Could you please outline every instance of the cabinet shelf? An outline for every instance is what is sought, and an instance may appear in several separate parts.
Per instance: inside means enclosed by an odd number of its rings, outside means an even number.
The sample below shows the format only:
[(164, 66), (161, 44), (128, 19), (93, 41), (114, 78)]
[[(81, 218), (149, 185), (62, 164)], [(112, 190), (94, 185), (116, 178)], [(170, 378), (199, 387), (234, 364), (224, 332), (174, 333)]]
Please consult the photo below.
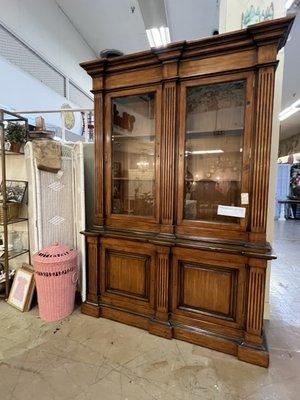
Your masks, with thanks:
[(204, 137), (207, 136), (211, 136), (211, 135), (216, 133), (216, 136), (220, 135), (224, 132), (227, 136), (230, 135), (234, 136), (236, 135), (240, 135), (244, 130), (244, 128), (242, 127), (240, 128), (227, 129), (218, 130), (204, 131), (194, 130), (190, 130), (186, 131), (186, 135), (189, 136), (196, 135), (200, 135)]
[[(7, 222), (8, 225), (10, 225), (26, 221), (28, 221), (28, 218), (24, 217), (19, 217), (14, 219), (13, 219)], [(2, 222), (1, 221), (0, 226), (4, 226), (4, 223)]]
[(155, 179), (153, 178), (151, 179), (147, 178), (143, 179), (137, 178), (124, 178), (114, 177), (111, 179), (115, 180), (124, 181), (155, 181)]
[[(8, 260), (10, 260), (20, 256), (29, 252), (29, 250), (27, 249), (23, 249), (23, 250), (19, 252), (13, 251), (15, 250), (8, 251)], [(0, 256), (0, 262), (4, 262), (5, 258), (4, 259), (4, 254), (1, 258)]]
[(212, 179), (206, 178), (208, 179), (201, 179), (195, 180), (197, 179), (191, 179), (187, 178), (186, 177), (185, 182), (196, 182), (194, 183), (203, 182), (212, 182), (216, 183), (227, 182), (241, 182), (238, 180), (227, 180), (219, 179), (221, 180)]
[(135, 138), (155, 138), (155, 134), (141, 134), (137, 135), (127, 134), (118, 134), (112, 133), (112, 137), (117, 138), (122, 138), (126, 139), (131, 138), (137, 139)]

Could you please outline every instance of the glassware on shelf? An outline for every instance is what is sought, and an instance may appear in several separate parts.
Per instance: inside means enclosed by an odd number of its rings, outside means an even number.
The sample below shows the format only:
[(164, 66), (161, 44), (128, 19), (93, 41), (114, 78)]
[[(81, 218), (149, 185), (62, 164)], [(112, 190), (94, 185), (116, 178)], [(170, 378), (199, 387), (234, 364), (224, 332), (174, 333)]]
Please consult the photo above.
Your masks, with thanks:
[(243, 158), (244, 110), (245, 104), (245, 81), (236, 81), (231, 82), (189, 87), (187, 91), (187, 104), (185, 150), (185, 192), (184, 219), (236, 223), (237, 219), (217, 214), (218, 205), (239, 206), (241, 193), (241, 177)]
[(155, 97), (154, 93), (148, 93), (144, 94), (119, 97), (113, 99), (112, 104), (113, 117), (112, 122), (112, 211), (115, 214), (123, 214), (150, 217), (154, 216), (155, 196), (155, 115), (154, 111)]

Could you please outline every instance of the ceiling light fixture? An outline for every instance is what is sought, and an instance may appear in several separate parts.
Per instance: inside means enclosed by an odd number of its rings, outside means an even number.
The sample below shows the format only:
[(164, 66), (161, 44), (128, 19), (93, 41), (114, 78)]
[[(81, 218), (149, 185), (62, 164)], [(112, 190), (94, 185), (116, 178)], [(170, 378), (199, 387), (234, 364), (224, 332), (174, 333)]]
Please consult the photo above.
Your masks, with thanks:
[(224, 153), (224, 151), (220, 149), (215, 149), (217, 150), (200, 150), (190, 151), (186, 151), (186, 154), (191, 154), (195, 155), (200, 154), (211, 154)]
[(281, 112), (279, 114), (279, 120), (282, 121), (286, 119), (297, 112), (300, 111), (300, 99), (299, 99), (296, 101), (291, 105), (285, 109)]
[(156, 28), (146, 29), (146, 31), (149, 43), (151, 48), (154, 47), (159, 47), (166, 46), (169, 42), (170, 44), (170, 37), (169, 28), (167, 27), (161, 26), (160, 28)]

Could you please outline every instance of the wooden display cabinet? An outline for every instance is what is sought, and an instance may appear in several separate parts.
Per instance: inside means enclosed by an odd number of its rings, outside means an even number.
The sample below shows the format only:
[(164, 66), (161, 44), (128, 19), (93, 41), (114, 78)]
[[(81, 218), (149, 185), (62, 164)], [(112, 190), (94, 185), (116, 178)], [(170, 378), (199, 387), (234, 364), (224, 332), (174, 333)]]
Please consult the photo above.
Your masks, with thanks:
[(88, 276), (88, 299), (82, 306), (82, 311), (89, 315), (106, 317), (145, 329), (154, 334), (169, 338), (174, 337), (234, 355), (242, 360), (267, 367), (269, 360), (263, 328), (263, 310), (267, 261), (275, 258), (266, 239), (266, 229), (274, 85), (278, 51), (284, 46), (293, 21), (292, 16), (253, 25), (244, 30), (224, 34), (191, 42), (177, 42), (166, 47), (110, 59), (101, 59), (81, 64), (93, 79), (93, 90), (95, 101), (95, 203), (94, 228), (86, 233)]

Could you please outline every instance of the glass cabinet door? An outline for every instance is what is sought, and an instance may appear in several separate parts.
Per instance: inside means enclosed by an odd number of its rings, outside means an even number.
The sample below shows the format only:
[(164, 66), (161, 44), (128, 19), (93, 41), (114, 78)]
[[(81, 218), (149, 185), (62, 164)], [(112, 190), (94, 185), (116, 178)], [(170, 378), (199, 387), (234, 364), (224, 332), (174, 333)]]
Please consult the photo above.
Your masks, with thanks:
[(242, 80), (187, 87), (186, 98), (185, 147), (183, 209), (183, 219), (204, 221), (209, 222), (238, 223), (238, 219), (230, 216), (218, 215), (218, 205), (231, 206), (240, 206), (243, 163), (244, 118), (246, 82)]
[(155, 102), (155, 93), (145, 93), (133, 95), (117, 97), (113, 97), (111, 103), (111, 206), (111, 214), (128, 215), (150, 218), (155, 216), (155, 189), (156, 175), (155, 171), (156, 133)]

